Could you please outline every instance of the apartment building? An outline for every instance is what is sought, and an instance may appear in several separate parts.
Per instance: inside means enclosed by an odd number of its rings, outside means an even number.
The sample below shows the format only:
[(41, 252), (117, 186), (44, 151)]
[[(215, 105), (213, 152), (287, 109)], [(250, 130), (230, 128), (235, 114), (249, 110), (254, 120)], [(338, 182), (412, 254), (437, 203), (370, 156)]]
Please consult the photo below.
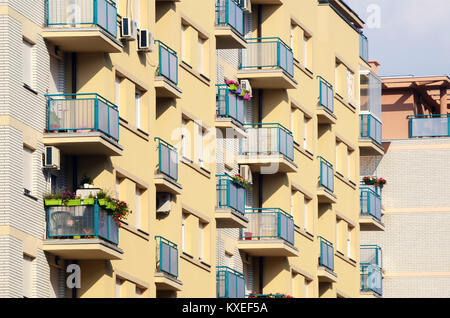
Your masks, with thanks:
[[(384, 231), (361, 232), (361, 244), (370, 245), (377, 245), (382, 252), (383, 272), (383, 297), (407, 298), (418, 297), (449, 297), (448, 289), (444, 288), (449, 281), (449, 250), (446, 242), (449, 229), (449, 201), (446, 189), (449, 134), (448, 110), (450, 81), (448, 76), (401, 77), (382, 77), (382, 108), (384, 156), (378, 160), (373, 159), (361, 164), (361, 169), (384, 178), (388, 181), (382, 191)], [(378, 68), (375, 62), (374, 71)]]
[[(362, 33), (363, 21), (342, 1), (253, 0), (249, 1), (147, 0), (52, 0), (12, 1), (0, 2), (0, 25), (8, 36), (0, 38), (2, 50), (0, 100), (1, 159), (0, 224), (0, 297), (265, 297), (270, 294), (280, 297), (360, 297), (361, 288), (360, 232), (383, 228), (379, 219), (361, 217), (360, 155), (384, 154), (377, 143), (361, 133), (363, 89), (359, 79), (372, 75), (367, 55), (367, 40)], [(131, 212), (126, 219), (116, 221), (114, 209), (124, 207), (109, 197), (125, 202)], [(376, 101), (366, 104), (368, 113), (376, 112)], [(71, 192), (63, 198), (55, 194), (65, 191)]]

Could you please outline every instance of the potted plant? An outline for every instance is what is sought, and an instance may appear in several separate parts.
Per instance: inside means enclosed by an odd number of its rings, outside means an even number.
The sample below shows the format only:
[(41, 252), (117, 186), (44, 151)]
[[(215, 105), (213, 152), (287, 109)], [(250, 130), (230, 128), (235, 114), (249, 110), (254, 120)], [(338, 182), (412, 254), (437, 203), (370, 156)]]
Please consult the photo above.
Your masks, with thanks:
[(83, 205), (94, 205), (95, 201), (95, 197), (91, 194), (89, 194), (89, 197), (84, 199), (83, 200)]
[(97, 193), (96, 197), (100, 206), (106, 206), (107, 200), (108, 202), (107, 198), (109, 198), (108, 193), (102, 190)]
[(366, 176), (364, 177), (363, 178), (363, 182), (367, 185), (375, 185), (375, 184), (377, 180), (376, 178)]
[(73, 192), (68, 191), (64, 191), (62, 194), (62, 201), (64, 205), (69, 206), (77, 206), (81, 205), (81, 200), (79, 196), (75, 196), (77, 195)]
[(93, 183), (93, 179), (85, 174), (84, 174), (80, 181), (81, 186), (85, 188), (92, 188)]
[(61, 206), (63, 201), (59, 192), (55, 193), (47, 193), (43, 195), (44, 202), (46, 206)]
[(121, 220), (126, 219), (126, 218), (131, 211), (128, 208), (128, 206), (126, 202), (118, 200), (113, 198), (111, 202), (113, 207), (112, 212), (112, 216), (116, 224), (120, 229), (121, 226), (119, 220)]
[(377, 183), (381, 190), (383, 188), (384, 184), (386, 184), (387, 181), (385, 179), (381, 178), (380, 177), (377, 181)]
[(244, 232), (244, 239), (247, 240), (251, 240), (252, 238), (252, 233), (250, 232)]
[(237, 174), (235, 174), (235, 175), (231, 177), (233, 182), (234, 182), (241, 185), (242, 186), (251, 191), (252, 187), (251, 187), (250, 183), (247, 182), (241, 175)]
[(228, 86), (230, 91), (236, 91), (238, 89), (239, 85), (237, 82), (230, 80), (231, 81), (226, 81), (226, 83)]

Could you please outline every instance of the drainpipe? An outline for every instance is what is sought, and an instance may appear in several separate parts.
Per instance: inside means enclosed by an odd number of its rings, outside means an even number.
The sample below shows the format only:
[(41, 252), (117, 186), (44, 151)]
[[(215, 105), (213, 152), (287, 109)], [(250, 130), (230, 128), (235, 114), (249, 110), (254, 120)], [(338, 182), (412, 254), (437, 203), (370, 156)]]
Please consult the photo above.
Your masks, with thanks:
[[(72, 77), (71, 82), (71, 86), (72, 95), (77, 93), (77, 53), (72, 53), (71, 64), (71, 77)], [(72, 170), (73, 174), (72, 187), (74, 192), (76, 191), (77, 187), (77, 156), (73, 154), (73, 168)], [(72, 98), (73, 99), (77, 98), (75, 97), (77, 96), (73, 95)]]
[[(263, 295), (263, 289), (264, 283), (263, 285), (264, 262), (264, 257), (259, 257), (259, 293)], [(262, 10), (263, 8), (261, 4), (259, 4), (257, 10), (257, 38), (260, 39), (262, 36)], [(262, 123), (263, 96), (263, 90), (258, 88), (258, 123)], [(262, 209), (263, 201), (263, 197), (262, 199), (263, 191), (263, 175), (259, 173), (258, 192), (258, 207)]]

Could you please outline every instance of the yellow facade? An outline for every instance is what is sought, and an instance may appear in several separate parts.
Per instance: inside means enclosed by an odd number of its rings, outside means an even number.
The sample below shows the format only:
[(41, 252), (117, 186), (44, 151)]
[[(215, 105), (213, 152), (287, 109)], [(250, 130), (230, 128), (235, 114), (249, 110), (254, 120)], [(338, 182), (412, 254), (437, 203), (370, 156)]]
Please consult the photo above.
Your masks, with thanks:
[[(59, 147), (65, 166), (62, 178), (72, 191), (85, 173), (92, 178), (94, 187), (106, 190), (127, 203), (132, 211), (119, 230), (119, 245), (97, 244), (89, 254), (77, 245), (55, 245), (55, 239), (44, 240), (45, 251), (59, 264), (76, 260), (81, 269), (81, 288), (74, 294), (68, 289), (66, 295), (80, 297), (217, 297), (216, 276), (218, 266), (223, 266), (216, 237), (226, 240), (225, 250), (239, 250), (233, 256), (254, 269), (252, 276), (252, 286), (246, 284), (246, 294), (283, 294), (298, 297), (360, 297), (359, 235), (360, 203), (359, 182), (359, 71), (369, 66), (360, 58), (360, 35), (352, 23), (361, 29), (363, 22), (339, 0), (325, 1), (307, 0), (251, 1), (250, 26), (244, 37), (215, 24), (216, 1), (183, 0), (179, 1), (118, 1), (118, 35), (115, 39), (98, 28), (93, 31), (64, 29), (47, 26), (41, 30), (51, 50), (59, 49), (54, 55), (64, 62), (64, 94), (97, 93), (119, 107), (119, 141), (89, 136), (55, 136), (47, 132), (43, 137), (44, 144)], [(294, 245), (275, 239), (271, 241), (247, 241), (218, 230), (220, 221), (227, 227), (246, 228), (248, 220), (233, 219), (233, 215), (220, 215), (216, 196), (217, 170), (221, 163), (216, 163), (217, 134), (229, 127), (241, 138), (247, 138), (246, 126), (218, 121), (216, 115), (216, 84), (223, 84), (218, 68), (230, 80), (248, 79), (253, 88), (252, 102), (247, 104), (252, 109), (253, 123), (280, 124), (292, 132), (294, 160), (247, 157), (235, 152), (225, 161), (226, 171), (235, 171), (241, 165), (250, 165), (252, 172), (252, 205), (245, 208), (279, 208), (292, 215), (294, 223)], [(278, 38), (292, 48), (294, 76), (272, 69), (238, 69), (222, 58), (227, 51), (246, 50), (251, 44), (243, 38)], [(152, 51), (138, 51), (138, 39), (119, 39), (124, 16), (139, 21), (139, 28), (151, 31), (156, 41)], [(159, 270), (160, 237), (177, 245), (177, 276), (169, 275)], [(161, 141), (177, 147), (177, 178), (172, 179), (160, 173)], [(176, 52), (177, 81), (170, 81), (160, 75), (165, 66), (161, 65), (161, 44)], [(319, 104), (321, 78), (332, 85), (334, 109), (329, 111)], [(320, 265), (321, 237), (333, 244), (333, 269)], [(332, 165), (333, 191), (320, 186), (321, 162), (320, 156)], [(161, 193), (170, 193), (170, 211), (161, 212), (156, 209)], [(280, 165), (276, 173), (263, 174), (261, 166), (268, 163)]]

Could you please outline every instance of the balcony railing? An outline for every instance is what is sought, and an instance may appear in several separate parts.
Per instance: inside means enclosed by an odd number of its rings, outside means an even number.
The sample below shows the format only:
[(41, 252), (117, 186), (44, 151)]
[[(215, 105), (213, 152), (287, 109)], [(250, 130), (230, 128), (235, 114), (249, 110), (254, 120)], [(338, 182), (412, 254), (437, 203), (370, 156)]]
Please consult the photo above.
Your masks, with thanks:
[(381, 196), (377, 192), (372, 189), (368, 187), (360, 187), (360, 194), (361, 216), (371, 216), (375, 218), (381, 222)]
[(178, 277), (178, 250), (177, 245), (170, 241), (160, 236), (155, 236), (156, 242), (157, 251), (156, 256), (157, 254), (156, 270), (159, 272), (168, 274), (174, 277)]
[(233, 28), (236, 32), (242, 36), (244, 35), (244, 16), (243, 11), (240, 4), (238, 0), (216, 0), (216, 24), (219, 26), (229, 26)]
[(228, 267), (224, 266), (218, 266), (217, 269), (216, 281), (217, 283), (217, 298), (245, 298), (245, 279), (243, 274), (236, 271)]
[(115, 38), (117, 37), (117, 10), (115, 2), (110, 0), (46, 0), (46, 23), (47, 27), (52, 28), (65, 27), (69, 26), (75, 28), (79, 28), (92, 26), (96, 26), (100, 27), (110, 35)]
[(48, 113), (47, 124), (47, 132), (62, 132), (77, 133), (91, 131), (99, 131), (118, 142), (119, 138), (119, 114), (117, 106), (107, 100), (98, 94), (60, 94), (56, 95), (47, 95), (47, 109)]
[(227, 85), (217, 85), (217, 93), (216, 97), (217, 109), (217, 116), (220, 117), (230, 118), (235, 120), (241, 124), (244, 124), (245, 118), (245, 102), (243, 98), (234, 93), (230, 91)]
[(322, 157), (319, 156), (320, 164), (320, 186), (322, 186), (329, 190), (329, 191), (334, 192), (334, 172), (333, 165), (326, 160)]
[(250, 155), (263, 155), (280, 154), (292, 161), (294, 160), (294, 145), (292, 133), (282, 125), (274, 123), (266, 124), (257, 123), (255, 124), (245, 124), (248, 136), (246, 139), (241, 139), (241, 154)]
[(369, 264), (377, 266), (381, 268), (383, 268), (383, 263), (382, 250), (380, 246), (376, 245), (361, 245), (360, 248), (360, 260), (361, 264)]
[(382, 294), (382, 269), (376, 265), (368, 264), (361, 264), (361, 291), (372, 291), (376, 293), (381, 296)]
[(216, 188), (217, 192), (217, 204), (218, 208), (231, 208), (243, 215), (245, 214), (246, 192), (246, 188), (242, 185), (234, 181), (230, 176), (226, 175), (217, 175), (217, 184)]
[(254, 208), (250, 209), (246, 209), (245, 217), (249, 220), (248, 227), (245, 229), (241, 229), (241, 234), (240, 236), (241, 240), (268, 240), (281, 239), (293, 245), (294, 245), (294, 222), (292, 216), (281, 209), (277, 208)]
[(324, 107), (328, 111), (331, 113), (335, 112), (334, 111), (334, 95), (333, 86), (323, 78), (320, 76), (318, 76), (319, 80), (319, 104)]
[(319, 235), (320, 245), (320, 252), (319, 265), (327, 268), (331, 270), (332, 271), (334, 271), (334, 251), (333, 244), (327, 240), (320, 236)]
[(248, 45), (246, 49), (241, 49), (240, 54), (240, 64), (239, 68), (242, 70), (257, 70), (280, 69), (286, 72), (290, 77), (294, 78), (294, 62), (292, 49), (279, 38), (275, 37), (269, 38), (255, 38), (247, 39)]
[(381, 146), (382, 144), (382, 125), (380, 121), (378, 120), (373, 116), (369, 114), (361, 114), (360, 117), (361, 132), (360, 135), (363, 138), (369, 138)]
[(176, 148), (171, 145), (160, 138), (157, 137), (153, 140), (158, 141), (158, 172), (163, 174), (167, 176), (176, 181), (178, 180), (178, 153)]
[(409, 138), (422, 137), (450, 137), (450, 122), (448, 114), (432, 114), (428, 115), (416, 115), (408, 116), (409, 122)]
[(119, 241), (119, 236), (118, 225), (116, 224), (112, 214), (95, 203), (94, 205), (62, 206), (51, 206), (47, 207), (47, 238), (52, 239), (89, 238), (100, 238), (113, 244), (118, 245)]
[(369, 55), (368, 40), (366, 36), (362, 33), (360, 33), (360, 39), (359, 43), (360, 51), (360, 56), (364, 61), (368, 62), (369, 60)]
[(177, 52), (172, 49), (168, 46), (159, 40), (154, 40), (158, 45), (158, 52), (159, 60), (158, 75), (162, 76), (174, 84), (178, 86), (178, 61)]

